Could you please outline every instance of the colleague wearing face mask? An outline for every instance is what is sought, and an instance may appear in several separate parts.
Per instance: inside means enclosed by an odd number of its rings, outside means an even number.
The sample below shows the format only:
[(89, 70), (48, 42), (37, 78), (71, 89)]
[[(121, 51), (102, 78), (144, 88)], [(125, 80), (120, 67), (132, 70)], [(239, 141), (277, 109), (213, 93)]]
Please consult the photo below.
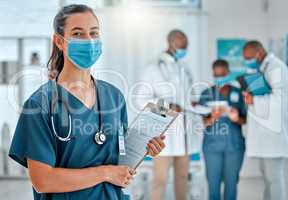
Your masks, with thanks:
[[(34, 200), (47, 199), (99, 200), (123, 200), (124, 196), (121, 188), (126, 187), (132, 180), (135, 171), (126, 166), (118, 166), (119, 153), (121, 149), (120, 140), (127, 128), (127, 114), (125, 100), (120, 90), (105, 81), (97, 80), (90, 74), (90, 70), (100, 56), (102, 44), (99, 33), (99, 22), (92, 9), (84, 5), (69, 5), (62, 8), (54, 19), (53, 51), (48, 64), (50, 70), (55, 70), (56, 77), (50, 76), (51, 79), (32, 94), (25, 103), (17, 125), (10, 149), (9, 156), (20, 164), (28, 169), (33, 188)], [(147, 150), (150, 155), (155, 156), (164, 148), (163, 136), (152, 139), (148, 144)]]
[(190, 129), (186, 131), (186, 127), (191, 120), (186, 120), (187, 124), (183, 121), (185, 116), (186, 118), (185, 109), (190, 103), (189, 87), (192, 87), (192, 79), (191, 74), (188, 68), (182, 60), (187, 55), (188, 40), (185, 34), (179, 30), (172, 30), (168, 35), (167, 39), (168, 43), (168, 49), (159, 56), (156, 61), (146, 68), (142, 79), (141, 80), (141, 87), (139, 88), (137, 101), (140, 109), (148, 102), (157, 102), (159, 99), (164, 100), (164, 105), (178, 112), (182, 112), (166, 133), (166, 137), (165, 142), (166, 146), (157, 159), (153, 159), (154, 165), (153, 169), (154, 171), (151, 200), (165, 200), (165, 190), (168, 177), (169, 167), (174, 166), (174, 184), (175, 198), (178, 200), (185, 200), (187, 195), (187, 182), (189, 158), (188, 156), (192, 151), (186, 147), (190, 145), (191, 138), (189, 133)]
[(227, 102), (227, 106), (214, 107), (211, 116), (203, 117), (203, 121), (205, 126), (204, 134), (203, 149), (206, 167), (206, 174), (208, 182), (209, 196), (209, 200), (221, 200), (221, 183), (224, 182), (224, 200), (235, 200), (237, 197), (237, 186), (240, 172), (242, 165), (245, 149), (245, 142), (242, 133), (242, 126), (246, 121), (246, 112), (244, 100), (242, 97), (241, 90), (229, 84), (229, 68), (228, 63), (224, 60), (218, 60), (213, 63), (213, 73), (215, 81), (215, 85), (203, 91), (199, 103), (204, 106), (208, 106), (210, 102), (221, 101)]
[(244, 92), (245, 101), (248, 106), (247, 129), (247, 156), (258, 159), (260, 164), (260, 169), (264, 179), (265, 191), (263, 197), (264, 200), (283, 200), (287, 199), (285, 189), (285, 179), (284, 166), (285, 160), (288, 156), (288, 74), (288, 70), (286, 64), (272, 54), (266, 51), (261, 43), (257, 41), (248, 41), (244, 47), (243, 52), (243, 57), (245, 58), (247, 67), (255, 69), (263, 74), (272, 91), (268, 94), (257, 96), (253, 96), (248, 92)]

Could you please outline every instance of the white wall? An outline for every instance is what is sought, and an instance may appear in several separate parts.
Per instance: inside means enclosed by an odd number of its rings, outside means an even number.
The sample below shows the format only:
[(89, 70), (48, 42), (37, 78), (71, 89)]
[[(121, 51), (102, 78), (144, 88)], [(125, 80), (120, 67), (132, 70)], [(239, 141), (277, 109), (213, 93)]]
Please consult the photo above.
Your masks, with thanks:
[(268, 14), (269, 18), (268, 22), (269, 24), (269, 30), (268, 28), (269, 37), (275, 38), (282, 37), (286, 34), (287, 36), (288, 32), (288, 11), (287, 13), (288, 5), (288, 1), (286, 0), (270, 0), (270, 5)]

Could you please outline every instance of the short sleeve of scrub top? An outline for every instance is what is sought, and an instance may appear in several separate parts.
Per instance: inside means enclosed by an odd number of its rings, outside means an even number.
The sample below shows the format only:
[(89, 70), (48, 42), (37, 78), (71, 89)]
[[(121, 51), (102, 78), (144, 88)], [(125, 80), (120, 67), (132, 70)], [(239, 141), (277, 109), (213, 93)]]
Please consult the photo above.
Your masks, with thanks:
[(12, 158), (23, 166), (27, 168), (27, 158), (34, 160), (53, 166), (55, 165), (56, 158), (55, 149), (55, 142), (53, 134), (49, 126), (49, 119), (48, 112), (45, 110), (33, 100), (31, 98), (25, 102), (21, 115), (20, 115), (16, 129), (10, 149), (9, 155)]
[[(27, 159), (36, 160), (54, 167), (73, 169), (80, 169), (105, 165), (117, 165), (119, 157), (119, 147), (118, 136), (120, 131), (127, 129), (128, 123), (125, 99), (120, 90), (105, 81), (95, 80), (101, 113), (102, 124), (100, 125), (99, 110), (95, 105), (91, 108), (85, 107), (81, 101), (60, 85), (56, 85), (58, 89), (59, 98), (65, 101), (71, 108), (70, 113), (72, 121), (72, 129), (71, 134), (76, 138), (66, 142), (60, 141), (54, 134), (51, 123), (51, 95), (54, 82), (50, 81), (40, 87), (25, 103), (15, 131), (10, 149), (9, 156), (17, 162), (27, 168)], [(34, 196), (34, 200), (50, 199), (53, 200), (62, 200), (66, 199), (75, 200), (90, 200), (94, 199), (109, 200), (124, 200), (125, 196), (122, 191), (121, 187), (111, 184), (107, 182), (103, 182), (90, 188), (72, 192), (48, 194), (38, 193), (33, 188)], [(60, 101), (56, 103), (59, 110), (54, 115), (54, 124), (58, 135), (63, 137), (67, 136), (67, 126), (61, 126), (61, 114), (65, 113), (61, 109), (67, 110)], [(99, 129), (103, 125), (103, 130), (106, 136), (106, 140), (104, 144), (100, 145), (95, 142), (95, 134)], [(79, 112), (73, 112), (72, 109), (79, 109)]]

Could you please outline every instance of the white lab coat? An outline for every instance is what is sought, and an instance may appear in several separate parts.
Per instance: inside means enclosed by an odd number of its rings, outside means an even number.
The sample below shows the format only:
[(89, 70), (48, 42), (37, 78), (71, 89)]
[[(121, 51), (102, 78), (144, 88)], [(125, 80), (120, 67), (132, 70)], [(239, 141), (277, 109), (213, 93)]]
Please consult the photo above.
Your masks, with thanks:
[(272, 54), (268, 54), (264, 60), (260, 68), (272, 89), (272, 93), (266, 95), (254, 97), (254, 104), (248, 107), (247, 130), (247, 155), (251, 157), (265, 157), (269, 158), (282, 157), (288, 157), (288, 86), (288, 68), (283, 62)]
[[(140, 108), (147, 104), (147, 102), (151, 102), (156, 103), (160, 99), (164, 99), (167, 107), (170, 103), (174, 103), (180, 105), (183, 110), (188, 106), (191, 106), (191, 98), (189, 90), (192, 86), (192, 77), (190, 71), (184, 65), (184, 63), (178, 62), (175, 61), (174, 57), (173, 57), (167, 53), (162, 53), (156, 61), (148, 67), (143, 75), (141, 85), (139, 88), (137, 98), (137, 102)], [(186, 122), (188, 123), (185, 123), (186, 127), (184, 127), (184, 114), (180, 114), (171, 126), (166, 132), (165, 147), (159, 156), (180, 156), (192, 153), (190, 131), (192, 131), (191, 124), (188, 124), (193, 121), (189, 119), (189, 114), (185, 114)], [(187, 135), (185, 129), (186, 129), (188, 134)]]

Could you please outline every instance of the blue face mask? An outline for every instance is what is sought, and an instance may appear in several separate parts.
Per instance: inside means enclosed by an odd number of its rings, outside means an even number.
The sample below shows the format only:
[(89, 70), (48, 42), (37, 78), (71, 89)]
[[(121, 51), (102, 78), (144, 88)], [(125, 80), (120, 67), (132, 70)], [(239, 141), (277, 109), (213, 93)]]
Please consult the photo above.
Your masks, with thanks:
[(176, 60), (179, 60), (183, 58), (187, 55), (187, 49), (178, 49), (176, 50), (174, 55)]
[(233, 77), (228, 75), (225, 76), (217, 77), (214, 78), (214, 82), (217, 87), (221, 88), (223, 87), (232, 81)]
[(253, 59), (246, 60), (245, 63), (246, 66), (251, 69), (259, 69), (261, 65), (256, 58), (251, 58)]
[(67, 56), (72, 63), (77, 67), (81, 69), (87, 70), (91, 68), (96, 62), (99, 58), (102, 53), (102, 44), (100, 40), (98, 39), (69, 39), (68, 42), (67, 52)]

